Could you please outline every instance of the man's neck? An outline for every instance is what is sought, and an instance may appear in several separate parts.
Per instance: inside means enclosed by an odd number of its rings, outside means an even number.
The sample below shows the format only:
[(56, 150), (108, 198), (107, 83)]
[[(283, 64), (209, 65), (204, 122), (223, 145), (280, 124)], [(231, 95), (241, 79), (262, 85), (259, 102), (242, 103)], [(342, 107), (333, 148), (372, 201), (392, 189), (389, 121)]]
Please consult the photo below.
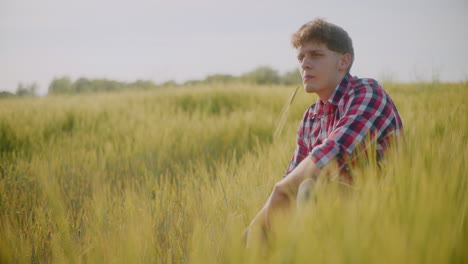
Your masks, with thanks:
[(333, 84), (328, 87), (319, 93), (317, 93), (319, 97), (324, 104), (326, 104), (338, 86), (346, 75), (346, 73), (338, 75)]

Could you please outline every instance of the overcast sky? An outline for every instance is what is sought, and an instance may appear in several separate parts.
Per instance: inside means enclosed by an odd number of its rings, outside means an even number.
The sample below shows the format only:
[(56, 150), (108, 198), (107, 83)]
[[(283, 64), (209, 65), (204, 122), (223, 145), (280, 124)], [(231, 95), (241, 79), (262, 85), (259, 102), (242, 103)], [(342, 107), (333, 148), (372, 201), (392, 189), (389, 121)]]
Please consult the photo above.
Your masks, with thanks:
[(191, 79), (203, 79), (207, 74), (224, 73), (236, 75), (250, 71), (261, 65), (268, 65), (282, 72), (289, 71), (297, 68), (295, 53), (290, 44), (290, 37), (297, 28), (316, 17), (323, 17), (347, 30), (353, 40), (356, 57), (351, 73), (360, 77), (389, 78), (398, 81), (418, 81), (436, 78), (445, 81), (468, 80), (468, 0), (404, 0), (382, 1), (363, 0), (345, 1), (322, 1), (306, 0), (302, 1), (206, 0), (41, 0), (0, 0), (0, 90), (15, 91), (19, 82), (27, 84), (34, 82), (39, 84), (41, 94), (45, 94), (50, 81), (55, 77), (68, 76), (74, 79), (81, 77), (134, 81), (138, 79), (152, 80), (157, 83), (173, 79), (180, 82)]

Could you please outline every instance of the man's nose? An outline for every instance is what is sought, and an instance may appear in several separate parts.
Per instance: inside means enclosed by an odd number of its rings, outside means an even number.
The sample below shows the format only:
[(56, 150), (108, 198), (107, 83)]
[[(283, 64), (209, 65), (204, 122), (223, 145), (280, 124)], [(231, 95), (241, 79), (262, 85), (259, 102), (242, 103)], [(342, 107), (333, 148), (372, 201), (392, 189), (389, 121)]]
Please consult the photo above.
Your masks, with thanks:
[(304, 57), (302, 61), (301, 62), (301, 68), (304, 69), (309, 69), (311, 68), (310, 61), (307, 57), (308, 56)]

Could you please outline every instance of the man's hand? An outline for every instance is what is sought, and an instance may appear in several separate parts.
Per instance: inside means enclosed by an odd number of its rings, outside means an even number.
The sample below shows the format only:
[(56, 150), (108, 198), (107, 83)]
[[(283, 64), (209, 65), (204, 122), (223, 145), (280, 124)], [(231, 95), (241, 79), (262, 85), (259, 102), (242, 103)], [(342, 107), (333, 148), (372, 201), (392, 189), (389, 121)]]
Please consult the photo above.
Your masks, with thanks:
[(274, 217), (274, 215), (279, 214), (284, 214), (288, 212), (295, 200), (297, 193), (297, 187), (285, 178), (276, 184), (270, 196), (265, 205), (265, 225), (271, 229), (271, 221)]
[(264, 206), (254, 218), (245, 232), (244, 235), (247, 247), (249, 247), (252, 242), (253, 237), (259, 230), (260, 234), (260, 240), (263, 241), (266, 239), (266, 230), (271, 228), (271, 222), (276, 214), (284, 214), (291, 208), (291, 204), (295, 202), (299, 185), (307, 178), (317, 178), (320, 172), (320, 168), (314, 163), (310, 157), (306, 157), (287, 177), (276, 183), (272, 193)]
[(271, 231), (271, 221), (272, 215), (281, 213), (283, 214), (290, 208), (290, 204), (294, 201), (293, 190), (290, 190), (285, 184), (284, 186), (284, 181), (280, 181), (275, 185), (274, 189), (269, 198), (264, 206), (254, 218), (248, 227), (245, 231), (243, 236), (248, 249), (252, 243), (254, 239), (259, 239), (262, 244), (264, 243), (267, 238), (267, 234), (270, 229)]

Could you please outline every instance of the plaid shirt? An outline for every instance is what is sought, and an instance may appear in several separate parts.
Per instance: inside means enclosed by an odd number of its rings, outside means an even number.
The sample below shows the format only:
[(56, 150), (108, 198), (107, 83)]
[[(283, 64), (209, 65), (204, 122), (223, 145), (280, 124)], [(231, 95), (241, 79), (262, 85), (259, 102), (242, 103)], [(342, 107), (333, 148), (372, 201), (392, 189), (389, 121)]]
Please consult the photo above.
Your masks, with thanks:
[(382, 159), (384, 151), (388, 146), (393, 135), (402, 135), (402, 123), (397, 110), (391, 98), (374, 79), (360, 79), (352, 76), (348, 73), (337, 87), (325, 105), (320, 98), (306, 110), (297, 133), (297, 146), (284, 176), (285, 178), (306, 156), (310, 156), (315, 164), (321, 168), (335, 158), (340, 166), (340, 171), (346, 182), (351, 182), (346, 162), (354, 153), (357, 146), (364, 143), (367, 135), (376, 143), (377, 157)]

